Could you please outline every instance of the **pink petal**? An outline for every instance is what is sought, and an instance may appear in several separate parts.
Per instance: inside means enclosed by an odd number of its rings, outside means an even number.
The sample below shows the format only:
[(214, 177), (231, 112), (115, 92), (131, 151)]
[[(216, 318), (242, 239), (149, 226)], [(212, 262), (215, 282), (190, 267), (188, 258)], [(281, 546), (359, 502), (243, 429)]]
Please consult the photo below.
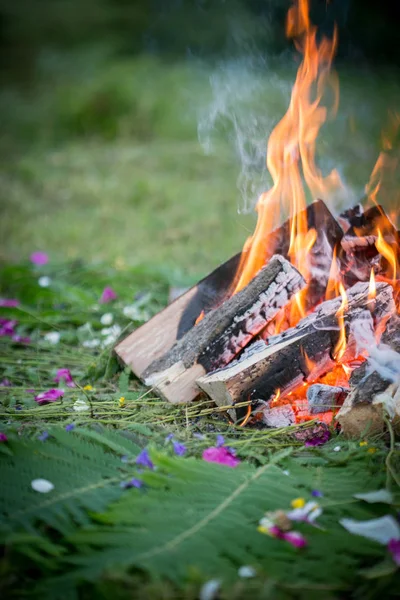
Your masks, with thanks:
[(295, 531), (291, 531), (289, 532), (283, 532), (282, 536), (282, 540), (283, 539), (288, 542), (293, 546), (297, 548), (302, 548), (306, 546), (307, 545), (307, 541), (305, 537), (299, 532)]
[(40, 405), (45, 404), (56, 401), (57, 400), (64, 395), (64, 390), (60, 389), (51, 389), (37, 395), (34, 400)]
[(392, 554), (393, 561), (399, 566), (400, 566), (400, 539), (396, 540), (397, 539), (391, 539), (388, 544), (388, 549), (391, 554)]
[(100, 303), (108, 303), (118, 298), (116, 293), (111, 287), (107, 286), (108, 287), (105, 287), (103, 291), (100, 299)]
[(44, 265), (48, 263), (49, 259), (48, 255), (45, 252), (39, 251), (35, 252), (33, 252), (30, 256), (30, 261), (34, 264), (40, 266)]
[(60, 383), (60, 381), (64, 381), (68, 387), (75, 387), (72, 376), (69, 369), (65, 368), (64, 368), (57, 370), (56, 376), (53, 381), (57, 383)]
[(223, 447), (211, 447), (204, 450), (202, 456), (203, 460), (220, 464), (231, 467), (236, 467), (240, 462), (240, 460), (231, 454), (227, 448)]
[(7, 442), (7, 438), (6, 434), (5, 434), (1, 432), (0, 433), (0, 442)]

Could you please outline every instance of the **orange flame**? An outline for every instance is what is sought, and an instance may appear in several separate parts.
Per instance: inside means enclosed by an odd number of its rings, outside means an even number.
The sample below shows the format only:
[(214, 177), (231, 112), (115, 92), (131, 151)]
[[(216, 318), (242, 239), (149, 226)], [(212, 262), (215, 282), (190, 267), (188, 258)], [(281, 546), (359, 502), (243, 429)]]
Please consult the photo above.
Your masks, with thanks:
[(345, 352), (347, 343), (346, 338), (345, 322), (344, 315), (348, 305), (347, 295), (344, 286), (340, 281), (339, 286), (342, 299), (341, 305), (336, 313), (340, 330), (339, 338), (333, 352), (333, 356), (334, 360), (338, 362), (343, 356)]
[(397, 253), (393, 248), (384, 238), (380, 229), (378, 229), (378, 235), (377, 239), (375, 243), (376, 248), (381, 255), (386, 259), (389, 265), (390, 269), (389, 275), (394, 283), (396, 282), (398, 269), (397, 266)]
[(274, 394), (274, 396), (271, 402), (272, 404), (276, 403), (279, 399), (281, 395), (281, 390), (278, 388)]
[(374, 306), (375, 302), (374, 303), (376, 296), (376, 285), (375, 274), (373, 268), (371, 268), (368, 297), (368, 303), (370, 303), (370, 307)]

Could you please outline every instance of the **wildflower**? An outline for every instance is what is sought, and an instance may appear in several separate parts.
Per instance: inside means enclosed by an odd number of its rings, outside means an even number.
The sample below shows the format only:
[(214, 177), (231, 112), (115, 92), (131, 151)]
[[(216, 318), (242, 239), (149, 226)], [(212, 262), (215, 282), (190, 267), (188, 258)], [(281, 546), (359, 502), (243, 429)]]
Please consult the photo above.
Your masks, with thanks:
[(294, 509), (299, 508), (303, 508), (305, 505), (305, 499), (303, 498), (295, 498), (291, 503), (291, 505)]
[(14, 334), (11, 339), (15, 342), (17, 343), (26, 344), (30, 344), (31, 342), (31, 338), (28, 336), (23, 336), (16, 334)]
[(121, 333), (121, 327), (118, 325), (114, 325), (108, 328), (103, 328), (100, 333), (104, 336), (106, 336), (102, 343), (103, 346), (107, 346), (114, 343), (117, 339)]
[(15, 307), (19, 306), (20, 302), (16, 299), (10, 299), (0, 298), (0, 307), (14, 308)]
[(100, 298), (99, 302), (102, 304), (108, 303), (116, 299), (117, 299), (117, 295), (115, 291), (110, 287), (106, 286), (103, 291)]
[(53, 389), (55, 388), (48, 390), (39, 394), (35, 397), (35, 401), (40, 405), (46, 404), (49, 403), (54, 402), (60, 398), (64, 395), (64, 390), (62, 389)]
[(333, 449), (334, 452), (339, 452), (341, 450), (341, 446), (337, 445), (339, 446), (335, 446)]
[(396, 565), (400, 566), (400, 539), (396, 539), (392, 538), (389, 542), (387, 547), (389, 552), (391, 553), (393, 560), (394, 561)]
[(148, 451), (147, 449), (143, 449), (137, 457), (135, 461), (137, 465), (145, 467), (150, 469), (154, 469), (154, 465), (149, 456)]
[(61, 336), (60, 332), (56, 331), (51, 331), (53, 332), (49, 332), (44, 335), (44, 339), (47, 343), (48, 342), (53, 345), (57, 345), (59, 343)]
[(85, 411), (90, 409), (90, 407), (88, 403), (84, 400), (83, 399), (79, 399), (75, 401), (73, 405), (73, 410), (77, 412), (80, 412)]
[(224, 436), (220, 434), (218, 436), (217, 434), (216, 447), (221, 447), (225, 444)]
[(99, 346), (101, 342), (100, 341), (99, 339), (93, 338), (95, 339), (87, 340), (86, 340), (82, 342), (82, 346), (86, 348), (95, 348)]
[(265, 517), (260, 520), (258, 528), (258, 532), (286, 541), (296, 548), (301, 548), (307, 545), (306, 539), (300, 532), (294, 531), (285, 531), (275, 524), (271, 520)]
[(1, 432), (0, 433), (0, 443), (7, 442), (8, 440), (7, 435)]
[(323, 497), (323, 493), (320, 491), (315, 489), (311, 491), (311, 495), (314, 497)]
[(368, 445), (368, 442), (366, 441), (361, 441), (359, 444), (360, 447), (363, 447)]
[(199, 595), (199, 600), (214, 600), (217, 596), (221, 585), (221, 581), (217, 579), (212, 579), (203, 584), (200, 590)]
[(0, 387), (11, 387), (12, 385), (9, 379), (8, 378), (4, 378), (0, 383)]
[(62, 369), (57, 370), (56, 376), (53, 380), (54, 382), (59, 383), (63, 381), (64, 381), (67, 386), (70, 387), (75, 387), (70, 370), (66, 368), (62, 368)]
[(233, 455), (227, 448), (220, 446), (222, 447), (210, 447), (204, 450), (202, 456), (203, 460), (210, 462), (221, 464), (230, 467), (236, 467), (241, 461)]
[(174, 451), (177, 456), (183, 456), (185, 453), (187, 449), (186, 449), (185, 445), (182, 444), (176, 441), (173, 441), (173, 447)]
[(42, 266), (48, 263), (49, 259), (48, 255), (44, 252), (40, 251), (35, 251), (37, 252), (33, 252), (30, 256), (30, 262), (38, 266)]
[(49, 481), (45, 479), (39, 478), (37, 479), (32, 480), (31, 485), (32, 489), (37, 492), (42, 493), (48, 493), (54, 489), (54, 485)]
[(245, 566), (241, 566), (238, 570), (238, 573), (239, 577), (244, 578), (251, 578), (256, 576), (256, 572), (254, 568), (250, 566), (244, 565)]
[(47, 276), (40, 276), (38, 280), (38, 285), (43, 288), (46, 288), (50, 286), (51, 282), (51, 278)]
[(125, 489), (134, 487), (138, 489), (142, 487), (143, 485), (143, 481), (140, 481), (142, 480), (136, 478), (132, 478), (130, 481), (126, 482), (121, 482), (121, 487)]
[(113, 317), (114, 318), (112, 313), (106, 313), (101, 316), (100, 321), (102, 325), (111, 325), (113, 321)]
[(65, 426), (65, 430), (68, 432), (73, 430), (75, 428), (75, 424), (74, 423), (70, 423)]
[(119, 400), (119, 405), (122, 409), (125, 405), (125, 397), (120, 397)]
[(38, 436), (38, 440), (45, 442), (49, 437), (49, 433), (47, 431), (43, 431), (41, 435)]
[(306, 503), (303, 507), (298, 507), (286, 513), (288, 518), (292, 521), (313, 523), (322, 513), (322, 510), (316, 501), (311, 501)]
[(0, 318), (0, 337), (11, 337), (15, 334), (14, 330), (17, 324), (17, 321), (8, 319)]
[(367, 452), (370, 454), (375, 454), (373, 453), (377, 452), (377, 449), (375, 447), (371, 447), (369, 448), (368, 448)]
[(305, 440), (304, 445), (307, 447), (315, 447), (323, 445), (329, 441), (330, 437), (330, 431), (326, 428), (319, 428), (316, 433), (312, 433), (312, 435)]
[(306, 546), (307, 545), (307, 541), (305, 537), (299, 532), (295, 531), (288, 531), (290, 532), (285, 532), (282, 534), (282, 538), (296, 548), (302, 548)]
[(171, 433), (167, 435), (165, 439), (165, 442), (168, 442), (172, 440), (174, 436), (174, 435), (175, 434)]
[(88, 384), (84, 386), (83, 389), (83, 390), (87, 391), (91, 392), (89, 391), (93, 391), (93, 389), (94, 389), (92, 385)]

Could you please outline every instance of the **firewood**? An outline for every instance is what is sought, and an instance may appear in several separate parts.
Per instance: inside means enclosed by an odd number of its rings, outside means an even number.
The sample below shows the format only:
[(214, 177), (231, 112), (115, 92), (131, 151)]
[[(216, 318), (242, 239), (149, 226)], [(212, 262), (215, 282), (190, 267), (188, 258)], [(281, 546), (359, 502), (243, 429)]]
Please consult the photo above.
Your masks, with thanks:
[[(297, 326), (269, 339), (268, 345), (260, 341), (252, 351), (250, 347), (243, 357), (225, 368), (200, 378), (197, 383), (218, 405), (224, 406), (247, 400), (271, 400), (280, 389), (281, 395), (288, 393), (307, 380), (315, 380), (314, 368), (310, 367), (310, 363), (315, 364), (317, 371), (322, 363), (326, 373), (335, 364), (332, 358), (332, 353), (339, 338), (338, 323), (336, 314), (341, 305), (341, 297), (320, 304), (315, 311), (300, 321)], [(352, 324), (359, 318), (366, 308), (370, 308), (376, 324), (390, 316), (395, 310), (393, 299), (392, 287), (385, 283), (378, 283), (376, 299), (372, 306), (368, 298), (368, 283), (358, 283), (347, 291), (348, 307), (344, 315), (344, 319), (347, 339)]]
[(228, 364), (266, 325), (288, 302), (293, 295), (305, 286), (305, 281), (299, 272), (283, 257), (276, 255), (270, 261), (251, 281), (245, 288), (227, 300), (220, 306), (210, 312), (163, 356), (149, 365), (142, 375), (145, 383), (155, 388), (158, 394), (173, 403), (184, 402), (193, 399), (200, 391), (194, 382), (198, 377)]
[(315, 414), (329, 411), (342, 404), (349, 392), (349, 389), (339, 386), (332, 386), (324, 384), (312, 384), (307, 391), (307, 395), (309, 414)]
[[(161, 357), (194, 326), (197, 319), (202, 313), (206, 314), (224, 302), (231, 295), (234, 282), (242, 256), (241, 252), (223, 264), (142, 326), (129, 335), (115, 347), (115, 351), (118, 356), (125, 364), (130, 366), (135, 375), (141, 377), (150, 364)], [(341, 240), (342, 232), (336, 221), (321, 199), (309, 205), (306, 212), (308, 227), (316, 228), (317, 236), (314, 253), (316, 262), (321, 258), (316, 251), (326, 246), (331, 250)], [(286, 221), (283, 225), (265, 236), (265, 247), (267, 251), (267, 261), (275, 254), (279, 254), (287, 258), (290, 244), (290, 222)]]
[(353, 227), (359, 227), (361, 223), (362, 216), (364, 211), (362, 204), (358, 204), (353, 207), (345, 210), (341, 212), (338, 218), (338, 222), (345, 234), (346, 234), (349, 229)]
[[(384, 428), (384, 394), (388, 394), (393, 396), (397, 412), (397, 418), (394, 423), (398, 425), (400, 418), (400, 395), (396, 390), (393, 380), (400, 378), (400, 318), (397, 314), (388, 321), (386, 330), (382, 337), (380, 346), (375, 350), (371, 350), (371, 358), (365, 363), (353, 371), (350, 381), (350, 392), (336, 417), (342, 428), (344, 435), (351, 437), (360, 437), (361, 435), (381, 433)], [(374, 371), (374, 365), (378, 369)]]

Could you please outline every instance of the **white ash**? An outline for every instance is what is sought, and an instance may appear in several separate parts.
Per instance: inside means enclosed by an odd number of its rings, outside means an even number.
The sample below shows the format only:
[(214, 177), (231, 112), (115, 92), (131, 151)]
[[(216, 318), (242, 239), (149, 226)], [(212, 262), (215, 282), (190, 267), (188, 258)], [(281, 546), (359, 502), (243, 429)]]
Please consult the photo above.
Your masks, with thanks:
[(269, 427), (277, 428), (286, 427), (291, 425), (295, 423), (295, 415), (292, 407), (288, 404), (283, 405), (274, 407), (270, 405), (262, 410), (263, 418), (264, 423)]
[(348, 394), (349, 390), (339, 386), (332, 386), (321, 384), (312, 384), (307, 391), (307, 397), (309, 405), (309, 410), (310, 414), (314, 414), (327, 412), (333, 409), (338, 403), (338, 402)]

